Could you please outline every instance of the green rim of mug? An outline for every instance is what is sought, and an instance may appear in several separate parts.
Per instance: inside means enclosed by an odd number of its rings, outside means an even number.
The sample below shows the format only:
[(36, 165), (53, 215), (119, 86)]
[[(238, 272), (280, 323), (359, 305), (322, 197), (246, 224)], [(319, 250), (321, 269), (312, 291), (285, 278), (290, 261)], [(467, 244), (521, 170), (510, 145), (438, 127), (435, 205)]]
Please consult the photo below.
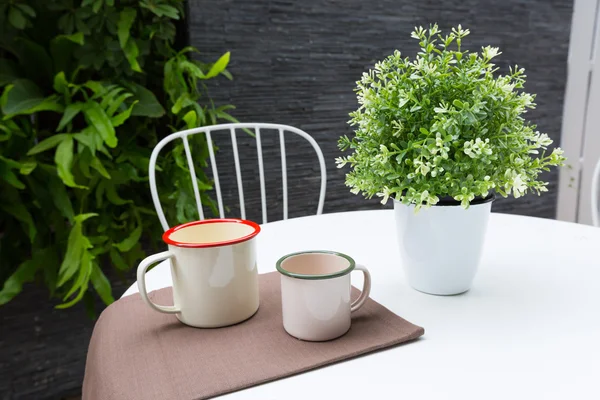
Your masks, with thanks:
[[(276, 263), (276, 269), (282, 274), (289, 277), (308, 280), (320, 280), (336, 278), (346, 275), (354, 269), (356, 265), (354, 259), (347, 255), (336, 251), (318, 250), (311, 250), (307, 251), (302, 251), (288, 254), (280, 258)], [(282, 263), (287, 259), (296, 256), (306, 255), (307, 254), (327, 254), (341, 257), (347, 260), (350, 265), (346, 268), (337, 272), (329, 274), (320, 274), (316, 275), (312, 274), (300, 274), (291, 272), (286, 270), (282, 267)]]

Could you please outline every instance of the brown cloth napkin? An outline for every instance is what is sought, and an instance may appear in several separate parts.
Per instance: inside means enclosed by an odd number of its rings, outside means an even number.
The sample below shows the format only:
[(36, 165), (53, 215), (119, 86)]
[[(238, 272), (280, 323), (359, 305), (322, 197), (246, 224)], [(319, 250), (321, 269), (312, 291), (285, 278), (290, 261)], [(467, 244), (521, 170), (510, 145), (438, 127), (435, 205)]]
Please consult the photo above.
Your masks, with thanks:
[[(173, 315), (158, 313), (144, 304), (138, 294), (121, 299), (107, 308), (98, 319), (90, 342), (83, 385), (83, 400), (121, 400), (206, 399), (303, 372), (417, 338), (424, 333), (424, 329), (406, 321), (371, 299), (353, 315), (351, 330), (340, 338), (327, 342), (305, 342), (287, 335), (282, 324), (280, 289), (280, 277), (278, 273), (260, 274), (260, 308), (250, 320), (234, 326), (214, 329), (199, 329), (185, 326)], [(172, 304), (172, 287), (150, 292), (150, 298), (158, 304)], [(353, 288), (355, 297), (359, 292)]]

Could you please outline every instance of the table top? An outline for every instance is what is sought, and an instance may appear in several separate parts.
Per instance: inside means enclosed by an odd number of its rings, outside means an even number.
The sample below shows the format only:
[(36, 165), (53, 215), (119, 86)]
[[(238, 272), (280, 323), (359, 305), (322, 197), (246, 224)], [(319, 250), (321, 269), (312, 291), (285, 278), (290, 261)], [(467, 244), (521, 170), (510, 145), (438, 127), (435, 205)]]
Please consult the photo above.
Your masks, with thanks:
[[(301, 250), (328, 249), (347, 253), (369, 268), (373, 278), (371, 297), (402, 317), (425, 328), (425, 335), (415, 342), (295, 376), (223, 396), (222, 399), (299, 399), (314, 398), (379, 399), (403, 398), (420, 399), (575, 399), (600, 399), (600, 349), (600, 229), (571, 223), (503, 214), (492, 214), (479, 271), (470, 291), (456, 296), (434, 296), (418, 292), (407, 285), (400, 263), (392, 210), (380, 210), (329, 214), (299, 218), (265, 224), (257, 239), (259, 273), (275, 271), (275, 261), (285, 254)], [(148, 291), (172, 285), (169, 266), (165, 261), (147, 274)], [(352, 274), (353, 285), (362, 286), (361, 274)], [(137, 292), (137, 285), (133, 285), (124, 295)]]

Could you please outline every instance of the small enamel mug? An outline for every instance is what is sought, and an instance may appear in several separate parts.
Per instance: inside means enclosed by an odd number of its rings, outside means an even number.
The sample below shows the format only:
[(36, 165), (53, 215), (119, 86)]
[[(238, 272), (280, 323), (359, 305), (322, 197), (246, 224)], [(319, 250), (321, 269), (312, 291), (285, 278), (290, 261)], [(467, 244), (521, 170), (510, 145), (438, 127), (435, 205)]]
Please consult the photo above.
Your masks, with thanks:
[[(259, 307), (259, 295), (255, 240), (261, 228), (254, 222), (237, 219), (215, 219), (192, 222), (171, 228), (163, 234), (163, 241), (168, 244), (168, 251), (149, 256), (140, 263), (137, 272), (137, 279), (139, 291), (144, 302), (157, 311), (176, 315), (181, 322), (194, 327), (205, 328), (223, 327), (241, 322), (253, 316)], [(170, 259), (173, 288), (173, 298), (174, 306), (157, 305), (149, 299), (145, 283), (145, 273), (150, 266), (165, 259)]]
[[(324, 341), (334, 339), (343, 335), (351, 328), (351, 313), (359, 309), (369, 296), (371, 284), (370, 274), (366, 267), (356, 264), (352, 258), (344, 254), (330, 251), (307, 251), (286, 255), (278, 261), (276, 266), (281, 275), (282, 312), (284, 329), (291, 335), (299, 339), (310, 341)], [(362, 292), (358, 299), (351, 303), (351, 284), (350, 273), (354, 270), (361, 270), (364, 275), (364, 283)]]

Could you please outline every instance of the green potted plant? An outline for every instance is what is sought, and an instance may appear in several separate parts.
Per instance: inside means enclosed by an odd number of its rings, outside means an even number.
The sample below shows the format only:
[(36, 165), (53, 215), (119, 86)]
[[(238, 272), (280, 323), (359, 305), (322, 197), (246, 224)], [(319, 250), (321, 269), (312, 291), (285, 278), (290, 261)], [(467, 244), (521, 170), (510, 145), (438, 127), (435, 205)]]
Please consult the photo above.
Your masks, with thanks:
[(418, 28), (410, 35), (419, 41), (420, 50), (414, 60), (403, 57), (398, 50), (376, 65), (357, 82), (358, 109), (350, 114), (355, 133), (354, 138), (342, 137), (339, 142), (342, 151), (351, 150), (351, 154), (336, 160), (339, 168), (349, 163), (351, 170), (346, 176), (346, 183), (354, 194), (362, 193), (366, 198), (381, 197), (384, 205), (391, 196), (393, 200), (402, 261), (410, 286), (427, 293), (445, 295), (461, 293), (469, 289), (478, 266), (494, 194), (519, 197), (531, 191), (538, 194), (547, 191), (547, 183), (537, 179), (540, 172), (565, 163), (561, 148), (546, 151), (552, 140), (523, 118), (524, 112), (535, 107), (534, 96), (521, 90), (525, 82), (524, 69), (514, 66), (507, 75), (499, 75), (492, 59), (500, 54), (498, 48), (484, 46), (479, 54), (462, 49), (462, 41), (470, 32), (459, 25), (444, 37), (436, 24), (426, 29)]

